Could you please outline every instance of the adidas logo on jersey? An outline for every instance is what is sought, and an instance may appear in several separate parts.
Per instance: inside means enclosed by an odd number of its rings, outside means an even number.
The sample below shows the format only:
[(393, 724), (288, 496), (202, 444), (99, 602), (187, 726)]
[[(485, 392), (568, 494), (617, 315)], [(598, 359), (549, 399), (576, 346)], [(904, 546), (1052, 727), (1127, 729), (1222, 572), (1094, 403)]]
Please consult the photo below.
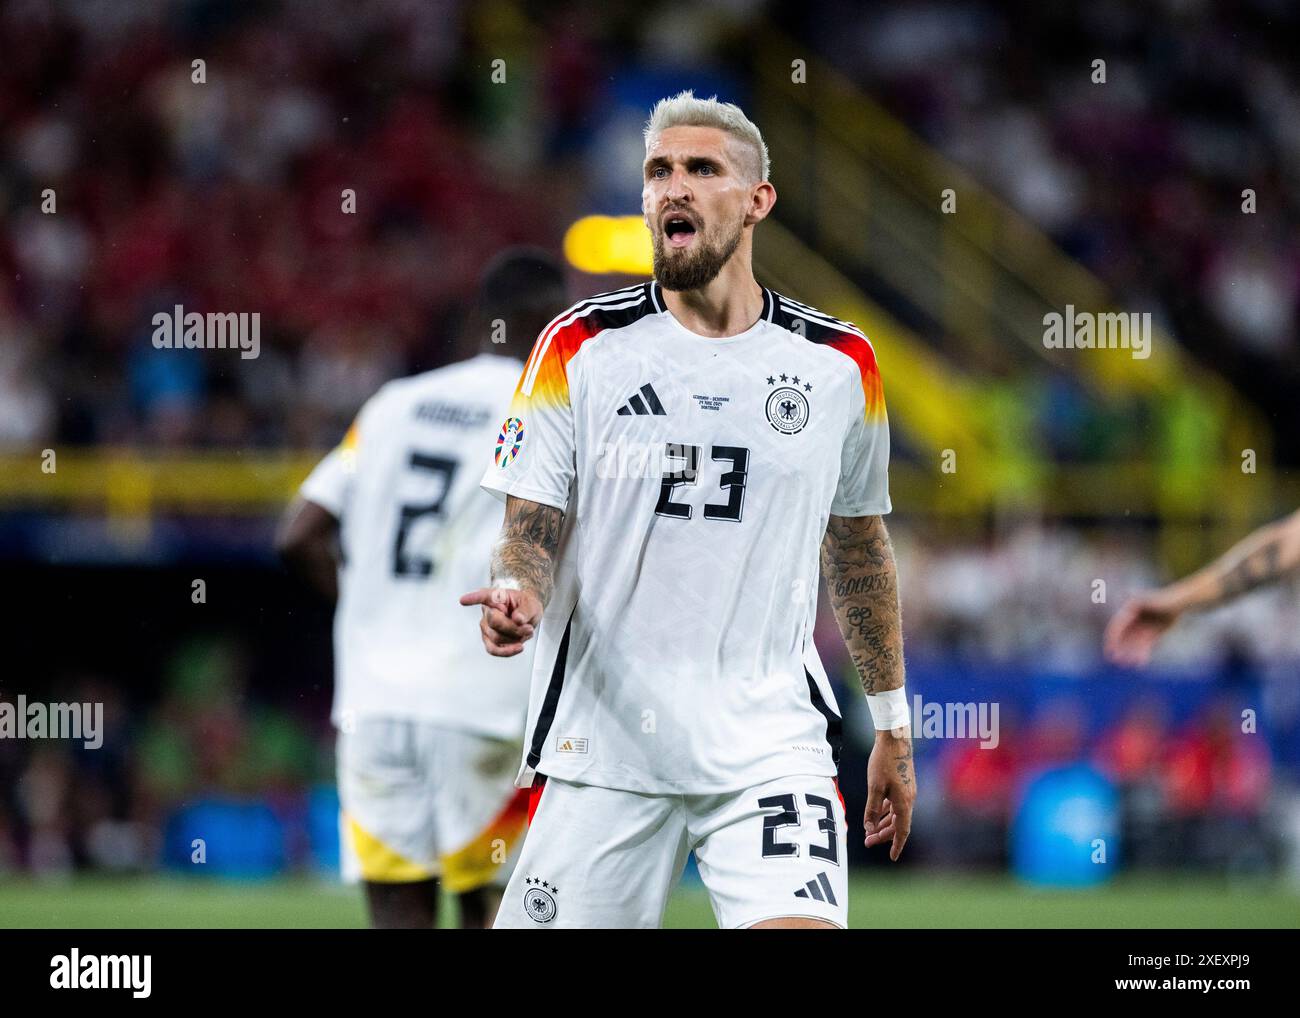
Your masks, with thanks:
[(818, 873), (816, 880), (809, 880), (805, 886), (794, 892), (795, 897), (813, 899), (826, 902), (833, 906), (838, 905), (825, 871)]
[(633, 394), (625, 404), (620, 406), (616, 412), (619, 416), (644, 415), (667, 416), (666, 411), (650, 383), (640, 386), (639, 393)]

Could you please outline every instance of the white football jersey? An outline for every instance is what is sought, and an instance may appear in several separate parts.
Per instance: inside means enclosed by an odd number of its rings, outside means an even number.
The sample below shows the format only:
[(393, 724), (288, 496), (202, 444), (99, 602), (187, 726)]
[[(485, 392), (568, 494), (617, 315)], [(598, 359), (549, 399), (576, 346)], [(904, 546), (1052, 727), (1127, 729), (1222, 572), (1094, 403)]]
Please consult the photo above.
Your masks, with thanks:
[(836, 775), (840, 726), (839, 709), (812, 640), (822, 540), (830, 515), (876, 515), (891, 510), (887, 483), (888, 427), (873, 347), (855, 327), (765, 289), (763, 312), (753, 328), (726, 338), (706, 338), (684, 328), (667, 309), (656, 281), (582, 300), (542, 331), (526, 364), (482, 481), (486, 489), (565, 509), (553, 593), (538, 631), (520, 785), (531, 782), (534, 770), (566, 780), (646, 793), (706, 793), (739, 790), (783, 775)]
[(303, 484), (300, 494), (340, 518), (343, 560), (334, 625), (335, 689), (332, 717), (336, 727), (363, 716), (426, 720), (499, 738), (522, 737), (532, 648), (513, 658), (493, 658), (485, 653), (477, 627), (482, 609), (461, 607), (459, 595), (488, 584), (490, 556), (502, 524), (503, 507), (480, 489), (481, 450), (496, 435), (501, 402), (516, 384), (522, 366), (517, 359), (482, 354), (457, 364), (386, 384), (364, 405), (343, 443), (323, 460)]

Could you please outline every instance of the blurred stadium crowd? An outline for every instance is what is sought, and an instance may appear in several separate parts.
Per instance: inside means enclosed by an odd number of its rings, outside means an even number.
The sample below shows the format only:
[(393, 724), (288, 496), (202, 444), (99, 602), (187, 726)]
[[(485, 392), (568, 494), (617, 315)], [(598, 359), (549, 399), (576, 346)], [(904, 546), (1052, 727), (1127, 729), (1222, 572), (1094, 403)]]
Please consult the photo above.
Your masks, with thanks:
[[(310, 861), (315, 850), (318, 865), (335, 859), (333, 798), (327, 820), (312, 815), (313, 786), (332, 781), (332, 734), (305, 710), (296, 712), (247, 695), (249, 645), (233, 636), (217, 639), (195, 639), (171, 650), (163, 664), (163, 694), (142, 708), (119, 683), (93, 673), (70, 675), (56, 686), (62, 702), (91, 702), (104, 704), (104, 745), (93, 750), (51, 741), (30, 749), (13, 740), (0, 740), (0, 778), (6, 793), (0, 799), (0, 872), (24, 869), (39, 875), (58, 876), (86, 867), (112, 872), (137, 872), (162, 863), (176, 869), (192, 861), (193, 846), (187, 832), (195, 817), (208, 817), (207, 838), (216, 833), (211, 871), (226, 875), (261, 875)], [(232, 828), (242, 825), (250, 830), (247, 838), (234, 837)], [(210, 820), (214, 813), (223, 819), (224, 831)]]
[[(602, 7), (577, 16), (564, 5), (461, 4), (379, 0), (349, 10), (332, 5), (181, 3), (51, 3), (20, 0), (0, 10), (0, 110), (6, 126), (0, 172), (6, 227), (0, 240), (1, 443), (98, 442), (229, 446), (325, 444), (383, 379), (453, 358), (456, 317), (483, 261), (507, 242), (554, 243), (566, 224), (609, 186), (603, 175), (636, 167), (601, 128), (620, 114), (620, 67), (701, 69), (743, 83), (744, 32), (762, 30), (762, 3)], [(774, 21), (812, 43), (928, 140), (1037, 222), (1134, 306), (1154, 311), (1173, 333), (1277, 418), (1281, 454), (1296, 461), (1300, 258), (1290, 225), (1299, 213), (1296, 49), (1300, 18), (1286, 3), (1202, 3), (1159, 3), (1161, 18), (1117, 2), (1074, 5), (946, 3), (772, 6)], [(142, 342), (153, 310), (172, 306), (261, 311), (271, 328), (258, 362), (168, 356)], [(1114, 431), (1072, 418), (1054, 401), (1060, 455), (1094, 455)], [(1105, 89), (1075, 72), (1101, 53), (1108, 59)], [(207, 87), (193, 89), (190, 61), (199, 53), (209, 63)], [(56, 190), (59, 214), (42, 215), (34, 199), (46, 186)], [(483, 72), (496, 56), (507, 60), (507, 82), (492, 86)], [(344, 187), (359, 195), (355, 217), (337, 215)], [(1245, 188), (1256, 192), (1260, 213), (1240, 214)]]
[[(1275, 418), (1281, 455), (1293, 464), (1300, 458), (1300, 427), (1293, 395), (1300, 382), (1300, 251), (1293, 226), (1300, 215), (1300, 75), (1294, 55), (1300, 43), (1300, 11), (1283, 0), (1255, 0), (1245, 3), (1173, 0), (1143, 6), (1116, 2), (1049, 4), (1013, 2), (997, 4), (931, 2), (873, 5), (870, 13), (853, 18), (850, 3), (803, 3), (800, 23), (819, 50), (932, 144), (1049, 232), (1061, 247), (1111, 285), (1129, 307), (1152, 311), (1179, 340)], [(1064, 429), (1085, 447), (1105, 438), (1070, 419)], [(1105, 59), (1105, 88), (1082, 71)], [(1242, 215), (1245, 190), (1255, 195), (1257, 214)]]
[[(55, 685), (63, 701), (104, 703), (104, 745), (92, 750), (62, 742), (30, 744), (0, 739), (0, 874), (22, 871), (53, 878), (86, 868), (124, 873), (163, 868), (225, 876), (263, 876), (294, 871), (330, 872), (337, 863), (337, 800), (333, 787), (333, 738), (321, 699), (252, 693), (252, 642), (239, 632), (176, 642), (164, 656), (162, 693), (146, 699), (129, 696), (118, 681), (86, 670)], [(1009, 838), (1033, 781), (1058, 768), (1090, 766), (1112, 783), (1118, 793), (1122, 836), (1115, 850), (1126, 866), (1200, 869), (1220, 873), (1261, 873), (1296, 865), (1285, 847), (1291, 811), (1268, 740), (1240, 738), (1236, 722), (1242, 704), (1261, 704), (1257, 677), (1231, 668), (1191, 681), (1141, 685), (1126, 679), (1080, 688), (1048, 673), (972, 665), (969, 672), (920, 655), (913, 661), (909, 689), (928, 703), (996, 702), (999, 716), (992, 746), (976, 738), (917, 739), (918, 778), (926, 793), (918, 803), (916, 855), (923, 864), (997, 869), (1008, 865)], [(836, 682), (849, 737), (841, 783), (854, 811), (860, 806), (871, 728), (862, 699), (850, 683)], [(846, 665), (828, 652), (828, 669), (845, 679)], [(1265, 702), (1264, 711), (1298, 710), (1293, 693), (1291, 704)], [(863, 863), (861, 845), (850, 839), (852, 859)], [(202, 838), (206, 858), (195, 860), (196, 838)]]
[[(892, 531), (900, 557), (909, 564), (902, 581), (903, 609), (907, 615), (909, 653), (957, 655), (1011, 663), (1031, 660), (1065, 674), (1085, 675), (1097, 667), (1103, 629), (1117, 606), (1135, 592), (1156, 586), (1163, 580), (1148, 558), (1149, 549), (1138, 533), (1118, 528), (1085, 529), (1026, 521), (985, 540), (936, 536), (905, 525)], [(1266, 668), (1272, 662), (1284, 663), (1277, 673), (1289, 678), (1300, 655), (1300, 585), (1294, 581), (1256, 592), (1225, 607), (1182, 623), (1175, 638), (1160, 646), (1159, 661), (1172, 668), (1194, 668), (1199, 664)]]
[[(491, 254), (510, 242), (556, 239), (564, 204), (553, 190), (543, 202), (525, 184), (540, 155), (512, 135), (507, 160), (470, 129), (509, 131), (513, 106), (530, 102), (523, 82), (494, 90), (471, 70), (499, 49), (490, 17), (479, 26), (454, 5), (388, 1), (365, 5), (9, 4), (0, 13), (0, 46), (8, 65), (0, 79), (0, 114), (7, 125), (0, 188), (9, 215), (0, 251), (0, 345), (5, 351), (0, 379), (0, 443), (33, 446), (52, 441), (194, 447), (326, 446), (334, 442), (364, 399), (388, 378), (456, 358), (448, 323)], [(191, 358), (149, 344), (151, 314), (177, 304), (196, 310), (259, 311), (265, 325), (260, 358), (242, 363), (219, 350)], [(45, 216), (31, 200), (46, 187), (56, 190), (58, 213)], [(201, 53), (208, 64), (206, 86), (195, 90), (190, 61)], [(345, 187), (357, 194), (356, 215), (339, 215)]]
[[(900, 560), (914, 564), (904, 585), (904, 617), (908, 619), (909, 690), (927, 703), (994, 703), (1000, 713), (994, 747), (974, 736), (917, 739), (918, 776), (926, 791), (918, 809), (916, 856), (925, 865), (1004, 868), (1022, 799), (1033, 780), (1057, 767), (1085, 764), (1107, 777), (1121, 796), (1123, 862), (1136, 867), (1189, 867), (1216, 872), (1261, 872), (1287, 866), (1286, 823), (1300, 818), (1289, 798), (1300, 758), (1300, 687), (1294, 682), (1295, 591), (1262, 592), (1191, 627), (1157, 682), (1098, 668), (1095, 658), (1108, 608), (1079, 595), (1078, 575), (1141, 573), (1122, 540), (1103, 543), (1108, 562), (1077, 536), (1027, 528), (995, 545), (923, 546), (909, 525), (894, 528)], [(105, 704), (104, 747), (89, 751), (68, 743), (0, 741), (0, 870), (58, 876), (82, 867), (127, 873), (158, 866), (191, 873), (193, 836), (220, 842), (207, 872), (253, 877), (294, 870), (329, 872), (337, 856), (324, 624), (274, 625), (254, 639), (243, 624), (228, 620), (185, 635), (160, 624), (149, 652), (156, 659), (149, 678), (123, 683), (121, 669), (61, 668), (48, 686), (50, 699)], [(858, 799), (872, 729), (832, 615), (823, 610), (815, 636), (845, 714), (848, 742), (841, 783), (852, 807)], [(124, 604), (107, 619), (129, 635), (140, 576), (121, 584)], [(1259, 737), (1241, 738), (1237, 721), (1247, 706), (1259, 715)], [(266, 582), (254, 573), (243, 596)]]
[[(1271, 415), (1283, 463), (1300, 464), (1299, 252), (1291, 226), (1300, 214), (1300, 92), (1296, 64), (1300, 11), (1280, 1), (1167, 0), (1151, 14), (1111, 0), (1068, 8), (1030, 3), (857, 3), (598, 5), (392, 0), (342, 4), (13, 1), (0, 8), (0, 451), (72, 446), (322, 450), (336, 441), (361, 403), (385, 380), (467, 355), (467, 306), (482, 264), (508, 243), (551, 247), (579, 213), (635, 210), (642, 89), (723, 81), (743, 103), (746, 38), (771, 20), (829, 58), (911, 127), (1033, 220), (1135, 306), (1154, 311), (1186, 345)], [(1027, 693), (1034, 675), (1096, 678), (1102, 625), (1124, 595), (1159, 578), (1140, 534), (1030, 522), (1006, 525), (992, 538), (934, 535), (905, 517), (895, 530), (903, 576), (905, 633), (918, 676), (993, 666), (1024, 681), (1004, 691), (1007, 732), (994, 751), (966, 742), (922, 747), (921, 855), (937, 862), (1003, 864), (1018, 789), (1032, 773), (1064, 760), (1093, 762), (1121, 787), (1133, 861), (1253, 868), (1278, 864), (1278, 773), (1296, 781), (1300, 747), (1228, 739), (1219, 712), (1176, 709), (1178, 686), (1165, 686), (1115, 712), (1083, 694), (1072, 713)], [(247, 635), (163, 646), (147, 698), (91, 667), (50, 678), (66, 699), (104, 702), (109, 731), (101, 751), (0, 742), (0, 868), (60, 874), (80, 865), (125, 870), (187, 859), (186, 811), (256, 795), (272, 848), (257, 866), (327, 865), (331, 739), (318, 696), (297, 705), (250, 689)], [(1284, 587), (1182, 627), (1165, 663), (1186, 670), (1197, 704), (1262, 688), (1275, 718), (1297, 730), (1300, 705), (1285, 689), (1300, 658), (1300, 596)], [(173, 306), (263, 313), (261, 357), (152, 349), (150, 315)], [(1056, 391), (1021, 424), (1052, 434), (1051, 453), (1066, 459), (1110, 455), (1126, 446), (1122, 431)], [(831, 670), (848, 673), (834, 622), (824, 615), (818, 641)], [(1095, 90), (1076, 70), (1104, 54), (1110, 87)], [(840, 697), (860, 737), (869, 729), (850, 684)], [(1242, 219), (1242, 189), (1256, 190), (1261, 214)], [(974, 679), (949, 691), (965, 699), (990, 699)], [(1091, 578), (1111, 577), (1106, 604), (1092, 601)], [(506, 83), (487, 83), (494, 58), (507, 60)], [(338, 215), (344, 188), (356, 191), (356, 215)], [(191, 60), (206, 60), (206, 86), (193, 89)], [(39, 211), (42, 189), (55, 189), (57, 215)], [(1026, 379), (1008, 413), (1034, 403)]]

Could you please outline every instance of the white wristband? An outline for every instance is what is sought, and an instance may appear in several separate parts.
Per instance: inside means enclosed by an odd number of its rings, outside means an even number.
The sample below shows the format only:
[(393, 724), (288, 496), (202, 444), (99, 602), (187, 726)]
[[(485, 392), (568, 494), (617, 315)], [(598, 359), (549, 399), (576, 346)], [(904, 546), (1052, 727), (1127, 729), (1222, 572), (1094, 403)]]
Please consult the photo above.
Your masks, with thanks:
[(906, 728), (910, 734), (911, 727), (905, 686), (878, 694), (868, 695), (866, 698), (875, 728), (877, 732)]

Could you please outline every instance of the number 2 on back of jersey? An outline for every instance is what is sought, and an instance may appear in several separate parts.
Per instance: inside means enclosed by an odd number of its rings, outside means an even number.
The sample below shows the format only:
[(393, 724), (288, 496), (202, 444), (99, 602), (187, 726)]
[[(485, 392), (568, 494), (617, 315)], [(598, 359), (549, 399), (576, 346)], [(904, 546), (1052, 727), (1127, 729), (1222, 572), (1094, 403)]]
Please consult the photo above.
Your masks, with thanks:
[(411, 526), (418, 520), (427, 516), (440, 516), (451, 490), (458, 462), (450, 458), (413, 451), (409, 457), (408, 465), (410, 469), (429, 472), (443, 480), (441, 491), (434, 501), (404, 504), (400, 506), (398, 524), (393, 543), (392, 570), (395, 576), (404, 577), (427, 578), (434, 572), (434, 563), (432, 558), (409, 551), (406, 546)]

